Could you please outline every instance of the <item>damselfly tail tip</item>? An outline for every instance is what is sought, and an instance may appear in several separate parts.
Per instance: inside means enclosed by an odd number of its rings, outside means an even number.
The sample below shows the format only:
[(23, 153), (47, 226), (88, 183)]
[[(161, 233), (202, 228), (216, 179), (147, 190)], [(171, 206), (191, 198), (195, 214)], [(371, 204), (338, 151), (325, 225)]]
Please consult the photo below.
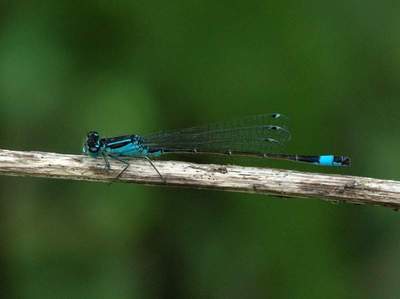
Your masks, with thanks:
[(347, 167), (351, 166), (351, 158), (346, 156), (341, 156), (340, 159), (341, 160), (340, 164), (343, 166), (347, 166)]
[(323, 155), (318, 157), (318, 164), (322, 166), (330, 166), (347, 167), (351, 165), (351, 160), (349, 157), (345, 156), (324, 155)]

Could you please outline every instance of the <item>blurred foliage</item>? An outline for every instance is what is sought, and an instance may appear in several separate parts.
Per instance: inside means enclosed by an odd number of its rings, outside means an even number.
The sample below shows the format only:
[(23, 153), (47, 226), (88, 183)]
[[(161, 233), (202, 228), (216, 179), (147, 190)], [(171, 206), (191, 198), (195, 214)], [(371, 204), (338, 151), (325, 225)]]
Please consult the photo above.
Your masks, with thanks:
[[(336, 153), (352, 156), (354, 165), (349, 169), (325, 169), (276, 161), (183, 157), (194, 161), (234, 163), (358, 175), (400, 180), (398, 150), (400, 67), (399, 2), (391, 1), (282, 1), (278, 2), (258, 1), (13, 1), (1, 0), (0, 5), (0, 133), (2, 148), (79, 153), (87, 130), (96, 129), (108, 136), (126, 133), (147, 133), (160, 129), (177, 128), (257, 113), (280, 112), (290, 116), (293, 138), (287, 152), (309, 154)], [(22, 178), (0, 177), (0, 284), (4, 298), (356, 298), (395, 298), (399, 296), (397, 278), (400, 274), (400, 220), (397, 213), (383, 208), (330, 204), (317, 200), (286, 200), (263, 196), (131, 185), (91, 183)]]

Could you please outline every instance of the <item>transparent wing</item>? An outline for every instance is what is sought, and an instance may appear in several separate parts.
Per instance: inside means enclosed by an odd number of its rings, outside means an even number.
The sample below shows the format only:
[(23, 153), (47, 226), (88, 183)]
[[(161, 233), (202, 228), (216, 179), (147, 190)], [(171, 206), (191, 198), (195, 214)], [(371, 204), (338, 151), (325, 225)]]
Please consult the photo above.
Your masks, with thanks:
[(181, 150), (191, 150), (217, 152), (236, 151), (259, 152), (271, 151), (275, 148), (284, 145), (290, 138), (290, 134), (288, 130), (288, 120), (286, 116), (277, 113), (258, 115), (230, 121), (222, 122), (196, 127), (167, 132), (161, 132), (143, 137), (143, 144), (151, 148), (156, 148), (172, 150), (174, 149)]

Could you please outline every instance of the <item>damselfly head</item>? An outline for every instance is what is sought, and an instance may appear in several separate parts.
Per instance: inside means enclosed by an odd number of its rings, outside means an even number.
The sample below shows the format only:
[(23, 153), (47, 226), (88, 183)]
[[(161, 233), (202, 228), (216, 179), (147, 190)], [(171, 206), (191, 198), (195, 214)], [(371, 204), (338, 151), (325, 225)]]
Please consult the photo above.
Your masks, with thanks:
[(100, 137), (98, 133), (94, 131), (90, 131), (87, 135), (86, 140), (83, 147), (83, 151), (84, 153), (89, 155), (94, 156), (98, 155), (99, 151), (101, 147), (100, 142)]

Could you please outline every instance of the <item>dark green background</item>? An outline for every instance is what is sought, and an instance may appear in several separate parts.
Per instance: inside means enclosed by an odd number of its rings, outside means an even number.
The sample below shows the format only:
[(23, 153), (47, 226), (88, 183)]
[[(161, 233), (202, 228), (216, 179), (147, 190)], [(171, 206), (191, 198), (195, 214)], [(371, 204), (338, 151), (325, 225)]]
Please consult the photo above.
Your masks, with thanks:
[[(293, 138), (287, 152), (303, 154), (337, 153), (352, 156), (353, 166), (349, 169), (328, 169), (275, 161), (182, 157), (196, 162), (220, 162), (356, 175), (399, 180), (400, 38), (399, 1), (185, 1), (0, 1), (0, 147), (8, 149), (79, 153), (86, 131), (96, 129), (108, 136), (126, 133), (147, 133), (161, 129), (177, 128), (260, 113), (281, 112), (290, 116)], [(286, 200), (265, 196), (144, 186), (10, 177), (0, 177), (0, 287), (5, 298), (398, 298), (400, 270), (400, 215), (386, 208), (331, 204), (317, 200), (296, 199)]]

